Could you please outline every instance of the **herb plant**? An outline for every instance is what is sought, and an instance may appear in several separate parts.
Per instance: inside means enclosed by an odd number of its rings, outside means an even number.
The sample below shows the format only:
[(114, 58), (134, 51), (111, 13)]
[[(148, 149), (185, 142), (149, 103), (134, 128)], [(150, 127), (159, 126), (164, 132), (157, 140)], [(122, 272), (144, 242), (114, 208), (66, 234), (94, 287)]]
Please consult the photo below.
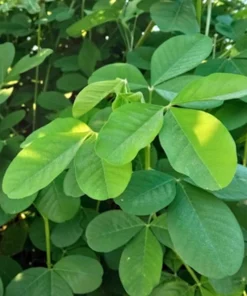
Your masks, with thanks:
[(156, 296), (246, 296), (247, 266), (246, 250), (247, 150), (247, 37), (247, 13), (242, 2), (187, 0), (174, 1), (134, 0), (33, 1), (0, 1), (0, 174), (2, 181), (0, 196), (0, 296), (65, 296), (82, 295), (101, 296), (105, 295)]

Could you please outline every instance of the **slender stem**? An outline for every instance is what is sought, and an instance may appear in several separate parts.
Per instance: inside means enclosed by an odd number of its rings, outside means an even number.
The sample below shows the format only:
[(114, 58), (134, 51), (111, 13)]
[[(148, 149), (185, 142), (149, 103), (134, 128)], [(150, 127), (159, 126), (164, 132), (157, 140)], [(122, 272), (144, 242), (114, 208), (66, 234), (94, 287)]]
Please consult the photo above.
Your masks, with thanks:
[(100, 205), (101, 203), (99, 199), (96, 204), (96, 212), (99, 212), (100, 208)]
[(133, 49), (134, 45), (134, 39), (136, 26), (137, 22), (138, 16), (136, 16), (134, 22), (133, 29), (131, 33), (131, 51)]
[(46, 261), (48, 269), (51, 269), (52, 265), (51, 260), (51, 248), (50, 237), (50, 233), (49, 220), (44, 216), (43, 216), (45, 232), (46, 249)]
[(247, 294), (245, 290), (243, 292), (243, 296), (247, 296)]
[(48, 87), (49, 78), (50, 78), (51, 67), (51, 63), (49, 63), (47, 67), (46, 75), (45, 77), (43, 90), (44, 92), (47, 91)]
[(232, 48), (231, 48), (227, 50), (221, 54), (218, 58), (222, 58), (225, 57), (231, 52)]
[(137, 48), (141, 46), (145, 41), (155, 25), (156, 24), (152, 21), (150, 21), (144, 32), (144, 33), (137, 42), (135, 48)]
[(201, 284), (198, 278), (192, 269), (187, 265), (183, 262), (183, 264), (193, 279), (197, 285), (200, 290), (201, 290)]
[(243, 162), (243, 166), (245, 166), (246, 168), (247, 164), (247, 134), (246, 136), (244, 148)]
[[(36, 123), (37, 107), (37, 100), (39, 88), (39, 66), (37, 66), (35, 72), (35, 86), (34, 93), (33, 110), (33, 118), (32, 127), (33, 131), (34, 131), (36, 127)], [(42, 10), (41, 8), (41, 12), (39, 16), (39, 22), (37, 32), (37, 40), (38, 52), (40, 51), (41, 45), (41, 25), (40, 21)]]
[(212, 0), (208, 0), (207, 3), (207, 17), (206, 24), (205, 35), (208, 36), (209, 34), (210, 25), (211, 21), (212, 7)]
[(151, 104), (152, 103), (153, 89), (154, 91), (153, 87), (149, 87), (148, 91), (149, 89), (149, 101), (147, 101)]
[(123, 29), (119, 22), (117, 22), (117, 24), (118, 28), (123, 40), (127, 51), (128, 51), (129, 48), (128, 43), (126, 39), (126, 35), (124, 34)]
[(216, 55), (217, 40), (218, 34), (214, 34), (213, 45), (213, 51), (212, 58), (215, 59)]
[[(10, 129), (15, 135), (19, 135), (19, 134), (12, 126)], [(0, 112), (0, 119), (2, 119), (3, 121), (4, 117)]]
[(150, 144), (146, 146), (144, 151), (145, 155), (145, 170), (147, 170), (151, 169), (151, 146)]
[(81, 9), (81, 18), (85, 17), (84, 16), (85, 0), (82, 0)]
[(196, 10), (196, 15), (199, 26), (199, 28), (201, 28), (201, 24), (202, 8), (202, 0), (196, 0), (195, 6)]

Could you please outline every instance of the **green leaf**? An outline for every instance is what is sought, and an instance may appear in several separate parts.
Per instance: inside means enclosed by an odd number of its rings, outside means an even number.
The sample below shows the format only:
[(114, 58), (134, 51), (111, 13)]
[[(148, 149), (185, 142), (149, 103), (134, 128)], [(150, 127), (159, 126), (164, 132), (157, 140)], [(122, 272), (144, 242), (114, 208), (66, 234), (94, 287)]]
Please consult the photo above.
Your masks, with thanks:
[(15, 49), (12, 43), (7, 42), (0, 45), (0, 89), (3, 84), (6, 77), (8, 68), (10, 67), (13, 61), (15, 54)]
[(117, 197), (124, 191), (128, 184), (130, 180), (132, 172), (131, 162), (121, 166), (113, 166), (97, 156), (95, 152), (95, 148), (96, 136), (92, 136), (83, 144), (76, 155), (74, 162), (77, 182), (82, 191), (90, 197), (94, 199), (100, 200), (104, 200)]
[(48, 185), (66, 168), (73, 158), (86, 137), (88, 136), (89, 132), (84, 130), (85, 124), (83, 124), (82, 129), (78, 128), (73, 132), (69, 133), (65, 133), (61, 136), (60, 134), (56, 134), (38, 139), (21, 151), (11, 163), (7, 170), (3, 180), (3, 191), (11, 198), (17, 199), (29, 196)]
[(46, 244), (45, 231), (43, 218), (39, 217), (36, 217), (32, 223), (29, 229), (29, 237), (33, 245), (38, 249), (44, 251), (46, 251)]
[(45, 295), (62, 296), (60, 295), (67, 296), (71, 296), (73, 295), (71, 290), (67, 283), (55, 272), (51, 270), (41, 267), (35, 268), (30, 268), (16, 275), (16, 276), (10, 283), (7, 287), (5, 296), (19, 296), (23, 295), (28, 296), (38, 296)]
[(125, 80), (126, 79), (131, 90), (137, 90), (145, 88), (149, 88), (147, 82), (140, 71), (134, 66), (129, 64), (123, 63), (113, 63), (115, 64), (110, 64), (100, 68), (100, 69), (96, 70), (89, 79), (89, 83), (91, 84), (91, 83), (100, 81), (111, 80), (118, 78)]
[(126, 104), (134, 102), (138, 102), (145, 103), (145, 100), (143, 96), (142, 92), (136, 92), (134, 93), (119, 93), (116, 98), (112, 104), (112, 109), (114, 110)]
[(0, 296), (4, 296), (4, 288), (3, 283), (1, 277), (0, 279)]
[(225, 295), (234, 294), (241, 295), (243, 290), (244, 290), (247, 282), (247, 257), (245, 257), (245, 258), (242, 265), (240, 269), (235, 275), (221, 279), (209, 279), (210, 284), (211, 284), (216, 292)]
[(75, 72), (76, 73), (68, 73), (64, 74), (57, 80), (56, 85), (58, 89), (67, 92), (78, 91), (82, 89), (82, 88), (86, 86), (87, 82), (86, 78), (79, 73)]
[(22, 269), (20, 265), (14, 260), (10, 257), (4, 256), (0, 256), (0, 276), (5, 287), (6, 287), (9, 283), (16, 275), (22, 271)]
[(150, 70), (150, 68), (151, 58), (154, 52), (155, 48), (151, 47), (139, 47), (127, 53), (127, 61), (128, 63), (133, 65), (138, 68), (146, 70)]
[[(183, 265), (183, 262), (178, 258), (177, 254), (173, 253), (175, 252), (171, 250), (168, 250), (165, 254), (164, 261), (165, 265), (169, 267), (174, 273), (175, 275), (178, 272)], [(193, 294), (192, 294), (193, 296), (195, 295)]]
[(105, 253), (104, 254), (104, 259), (110, 269), (118, 271), (119, 267), (120, 260), (122, 252), (124, 247), (121, 247), (111, 252)]
[(24, 110), (19, 110), (10, 113), (5, 117), (1, 120), (0, 125), (0, 132), (11, 128), (18, 124), (21, 120), (22, 121), (26, 114)]
[(93, 72), (95, 69), (97, 61), (100, 59), (100, 51), (96, 45), (91, 41), (88, 39), (84, 39), (83, 44), (78, 56), (78, 63), (81, 70), (88, 76), (90, 76)]
[(131, 214), (138, 215), (149, 215), (154, 213), (166, 207), (172, 202), (175, 197), (176, 191), (175, 178), (161, 172), (153, 170), (148, 170), (144, 171), (137, 171), (133, 173), (131, 180), (128, 186), (124, 192), (120, 196), (113, 201), (118, 204), (124, 212)]
[(57, 223), (61, 223), (71, 219), (75, 216), (78, 211), (80, 207), (80, 199), (70, 197), (66, 196), (63, 190), (63, 175), (61, 175), (53, 181), (50, 185), (41, 191), (38, 197), (35, 202), (35, 206), (42, 215), (48, 218), (48, 219)]
[(131, 103), (116, 109), (110, 116), (108, 121), (100, 131), (96, 144), (96, 153), (106, 161), (115, 165), (122, 165), (128, 163), (135, 158), (139, 150), (147, 146), (151, 142), (152, 142), (160, 130), (162, 125), (163, 108), (160, 106), (138, 103)]
[(90, 128), (84, 123), (76, 119), (72, 118), (57, 118), (50, 123), (38, 129), (29, 135), (21, 145), (21, 148), (24, 148), (28, 146), (34, 141), (35, 141), (40, 138), (42, 138), (48, 136), (54, 136), (59, 135), (62, 137), (64, 133), (66, 134), (79, 133), (83, 134), (90, 133)]
[[(0, 191), (0, 205), (4, 212), (10, 214), (16, 214), (24, 210), (30, 206), (33, 202), (35, 199), (37, 195), (36, 193), (28, 197), (21, 200), (17, 200), (9, 199), (7, 195), (3, 193), (2, 188), (1, 186)], [(1, 183), (3, 178), (3, 177), (7, 168), (9, 164), (9, 161), (3, 161), (2, 159), (0, 173), (0, 177)]]
[(0, 226), (4, 225), (5, 224), (10, 221), (13, 217), (13, 215), (5, 213), (1, 207), (0, 208)]
[[(224, 105), (214, 113), (214, 116), (220, 120), (226, 127), (230, 131), (238, 128), (246, 124), (247, 122), (247, 104), (239, 100), (240, 101), (232, 101), (224, 103)], [(236, 116), (233, 115), (238, 115)]]
[(77, 96), (73, 106), (73, 116), (78, 118), (89, 111), (94, 107), (102, 100), (110, 94), (112, 93), (116, 93), (120, 92), (122, 88), (125, 84), (125, 81), (118, 79), (114, 79), (116, 80), (103, 81), (97, 82), (90, 84), (81, 91)]
[(192, 102), (200, 101), (217, 100), (227, 100), (236, 98), (240, 98), (247, 95), (247, 86), (246, 88), (247, 81), (247, 77), (235, 74), (223, 73), (215, 73), (205, 77), (201, 78), (192, 82), (184, 88), (172, 102), (173, 105), (181, 105), (185, 103)]
[(64, 192), (67, 196), (76, 197), (80, 197), (84, 195), (85, 194), (80, 188), (77, 182), (76, 177), (74, 164), (73, 162), (70, 168), (66, 174), (64, 179), (63, 186)]
[(167, 2), (157, 3), (152, 5), (150, 11), (152, 20), (157, 24), (161, 31), (168, 32), (179, 31), (185, 34), (189, 34), (198, 33), (200, 30), (197, 19), (196, 18), (196, 14), (194, 4), (191, 0), (182, 0), (180, 1)]
[(228, 201), (243, 201), (247, 200), (247, 193), (246, 189), (247, 183), (247, 168), (243, 166), (238, 164), (237, 167), (236, 173), (231, 183), (226, 187), (220, 190), (210, 192), (213, 194), (217, 197), (223, 200)]
[(100, 252), (110, 252), (124, 245), (144, 227), (145, 223), (137, 217), (130, 215), (119, 210), (112, 210), (99, 215), (90, 222), (87, 228), (86, 232), (86, 236), (88, 244), (93, 250)]
[(156, 287), (150, 296), (194, 296), (195, 287), (190, 286), (185, 282), (180, 280), (176, 280), (178, 281), (165, 282)]
[(151, 64), (151, 77), (152, 85), (155, 86), (167, 80), (177, 76), (186, 72), (194, 68), (204, 60), (210, 53), (212, 49), (212, 43), (211, 38), (205, 36), (200, 34), (196, 34), (194, 35), (182, 35), (174, 37), (165, 42), (157, 48), (152, 57)]
[(92, 116), (89, 121), (88, 124), (92, 129), (93, 131), (98, 132), (101, 130), (101, 129), (105, 124), (108, 120), (111, 113), (112, 113), (112, 109), (111, 107), (107, 107), (105, 108), (100, 110), (93, 115)]
[(16, 223), (15, 223), (8, 225), (8, 227), (4, 232), (1, 239), (0, 246), (0, 254), (8, 256), (13, 256), (19, 253), (23, 252), (24, 246), (27, 238), (28, 230), (28, 226), (25, 220), (20, 220)]
[(0, 190), (0, 204), (5, 213), (12, 214), (16, 214), (21, 212), (27, 209), (33, 203), (37, 196), (37, 192), (32, 195), (22, 199), (21, 200), (11, 199), (6, 195)]
[(164, 82), (158, 85), (154, 88), (157, 93), (161, 96), (169, 101), (172, 101), (178, 94), (182, 89), (192, 82), (196, 80), (201, 79), (201, 77), (196, 75), (182, 75)]
[(170, 235), (168, 231), (167, 220), (167, 215), (166, 213), (159, 216), (153, 220), (150, 226), (151, 229), (154, 234), (159, 241), (159, 242), (168, 247), (172, 249), (173, 249), (173, 246)]
[(0, 104), (3, 104), (11, 95), (14, 89), (15, 88), (3, 88), (5, 89), (0, 89)]
[(34, 68), (40, 65), (47, 57), (53, 53), (53, 50), (49, 49), (41, 49), (37, 54), (33, 56), (27, 55), (22, 58), (15, 64), (13, 68), (9, 74), (7, 78), (10, 79), (10, 78), (18, 76), (18, 75), (28, 71), (33, 68)]
[(74, 38), (82, 36), (83, 31), (88, 31), (95, 27), (108, 22), (113, 21), (117, 21), (117, 20), (119, 16), (119, 11), (114, 9), (104, 9), (106, 10), (101, 10), (93, 12), (90, 14), (84, 17), (80, 20), (73, 24), (67, 29), (67, 33), (70, 37), (74, 37)]
[(236, 170), (237, 161), (235, 144), (226, 128), (214, 117), (206, 112), (186, 109), (171, 108), (166, 114), (164, 118), (164, 124), (160, 134), (160, 141), (162, 146), (166, 153), (170, 163), (175, 170), (188, 176), (199, 186), (205, 189), (212, 190), (218, 190), (227, 186), (232, 180)]
[(82, 236), (83, 230), (81, 223), (82, 221), (82, 216), (80, 212), (73, 218), (63, 223), (57, 224), (56, 224), (52, 230), (51, 235), (51, 240), (54, 245), (60, 248), (68, 247), (69, 246), (73, 244)]
[(177, 195), (175, 200), (168, 209), (168, 227), (176, 253), (180, 256), (183, 261), (201, 274), (207, 276), (218, 279), (235, 274), (239, 269), (242, 263), (244, 255), (244, 243), (241, 229), (230, 209), (221, 201), (205, 191), (185, 183), (179, 183), (177, 190)]
[(38, 97), (37, 100), (38, 105), (47, 110), (55, 111), (62, 110), (70, 106), (71, 106), (71, 104), (69, 100), (65, 98), (63, 94), (58, 92), (53, 91), (50, 91), (46, 92), (41, 92)]
[(85, 294), (93, 291), (97, 289), (101, 285), (103, 273), (103, 269), (98, 261), (92, 258), (78, 255), (73, 255), (65, 257), (55, 264), (54, 269), (69, 285), (75, 294)]
[(120, 262), (119, 272), (121, 281), (125, 289), (129, 295), (134, 296), (145, 296), (150, 294), (155, 286), (159, 283), (161, 275), (162, 263), (163, 256), (162, 249), (159, 243), (147, 226), (127, 245), (122, 254)]
[(64, 56), (56, 60), (55, 60), (54, 64), (53, 64), (55, 68), (59, 68), (62, 72), (69, 72), (78, 71), (80, 68), (78, 63), (78, 59), (77, 55), (71, 55), (69, 56)]

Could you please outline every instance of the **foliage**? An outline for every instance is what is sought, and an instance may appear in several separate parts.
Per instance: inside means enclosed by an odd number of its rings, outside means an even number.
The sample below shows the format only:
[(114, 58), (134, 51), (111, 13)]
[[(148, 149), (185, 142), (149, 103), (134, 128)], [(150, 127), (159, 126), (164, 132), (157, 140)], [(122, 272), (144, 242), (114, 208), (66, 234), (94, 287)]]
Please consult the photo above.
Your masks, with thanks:
[(126, 295), (135, 296), (183, 295), (190, 296), (246, 296), (247, 266), (246, 248), (247, 232), (246, 214), (247, 186), (247, 10), (241, 1), (228, 1), (174, 0), (170, 1), (152, 0), (76, 0), (72, 1), (32, 0), (2, 0), (0, 4), (0, 176), (2, 185), (0, 191), (0, 296), (71, 296), (75, 295), (106, 296)]

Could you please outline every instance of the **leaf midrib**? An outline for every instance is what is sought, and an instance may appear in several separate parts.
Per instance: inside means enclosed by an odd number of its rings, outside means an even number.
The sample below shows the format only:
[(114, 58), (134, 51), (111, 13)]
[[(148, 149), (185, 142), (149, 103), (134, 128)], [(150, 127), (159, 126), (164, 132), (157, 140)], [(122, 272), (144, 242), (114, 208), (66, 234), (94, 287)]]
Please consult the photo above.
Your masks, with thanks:
[(170, 113), (173, 117), (177, 124), (180, 128), (184, 135), (187, 140), (187, 141), (192, 149), (203, 165), (209, 173), (209, 174), (212, 178), (214, 182), (217, 186), (221, 188), (221, 186), (214, 177), (207, 166), (204, 162), (200, 155), (198, 153), (197, 149), (195, 148), (187, 135), (187, 134), (184, 130), (182, 126), (177, 119), (175, 115), (171, 110)]
[(216, 259), (221, 267), (222, 270), (224, 270), (224, 266), (220, 260), (218, 259), (220, 258), (219, 254), (217, 250), (212, 243), (211, 237), (209, 235), (206, 228), (204, 226), (200, 218), (200, 217), (197, 212), (195, 207), (194, 207), (193, 203), (189, 197), (184, 187), (181, 183), (177, 186), (180, 186), (188, 203), (191, 205), (192, 212), (194, 213), (194, 217), (198, 218), (197, 219), (197, 220), (201, 226), (201, 228), (203, 232), (208, 239), (208, 240), (210, 243), (209, 245), (216, 255)]
[[(67, 149), (61, 154), (57, 157), (55, 158), (45, 166), (40, 169), (39, 171), (34, 174), (30, 175), (30, 177), (26, 178), (25, 181), (20, 184), (16, 185), (15, 184), (15, 189), (11, 190), (11, 192), (8, 192), (8, 195), (12, 195), (12, 193), (16, 191), (16, 187), (19, 187), (26, 186), (30, 181), (32, 179), (36, 176), (43, 172), (48, 166), (50, 167), (54, 162), (58, 161), (58, 159), (62, 158), (64, 154), (68, 153), (71, 149), (72, 151), (78, 144), (78, 149), (82, 144), (85, 139), (86, 138), (83, 138), (77, 141)], [(17, 190), (19, 190), (18, 188)]]
[[(161, 107), (160, 109), (155, 112), (155, 114), (154, 114), (146, 121), (140, 126), (131, 134), (122, 141), (121, 144), (120, 144), (111, 151), (111, 155), (115, 153), (118, 149), (122, 149), (119, 147), (121, 147), (128, 141), (132, 138), (136, 138), (136, 133), (138, 133), (141, 129), (147, 125), (149, 125), (149, 122), (153, 120), (158, 114), (159, 112), (163, 112), (163, 108)], [(106, 157), (107, 158), (109, 155)]]

